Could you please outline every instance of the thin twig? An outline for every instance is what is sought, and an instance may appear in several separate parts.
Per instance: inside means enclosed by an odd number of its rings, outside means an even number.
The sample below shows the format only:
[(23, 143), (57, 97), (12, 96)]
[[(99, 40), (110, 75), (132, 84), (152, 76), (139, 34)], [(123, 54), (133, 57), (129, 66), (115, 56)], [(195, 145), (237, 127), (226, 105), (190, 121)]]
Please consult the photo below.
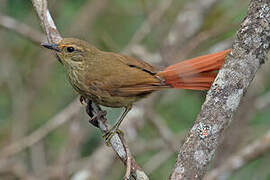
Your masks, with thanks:
[(204, 21), (203, 21), (207, 12), (220, 0), (192, 0), (194, 1), (189, 1), (179, 13), (177, 16), (175, 24), (172, 27), (167, 37), (164, 41), (163, 50), (166, 53), (162, 53), (164, 59), (171, 62), (172, 64), (176, 60), (175, 56), (178, 55), (179, 50), (186, 45), (186, 41), (195, 35), (200, 29)]
[(146, 35), (150, 32), (153, 27), (160, 19), (166, 11), (170, 6), (172, 2), (172, 0), (164, 0), (160, 3), (159, 3), (158, 7), (154, 8), (154, 10), (150, 13), (148, 17), (143, 23), (133, 36), (125, 48), (124, 52), (127, 53), (131, 50), (133, 46), (137, 44), (144, 39)]
[(91, 29), (91, 25), (96, 19), (99, 14), (103, 12), (103, 11), (106, 7), (108, 3), (108, 0), (95, 0), (91, 1), (86, 1), (84, 5), (82, 5), (82, 7), (78, 12), (78, 13), (75, 18), (74, 23), (73, 22), (70, 31), (72, 33), (79, 34), (83, 32), (81, 31), (88, 32), (89, 29)]
[(8, 175), (12, 177), (11, 179), (15, 178), (16, 179), (33, 180), (37, 179), (36, 177), (30, 174), (29, 173), (23, 163), (18, 163), (18, 161), (14, 160), (13, 161), (9, 160), (10, 161), (5, 162), (5, 167), (1, 167), (1, 164), (0, 167), (0, 175), (2, 179), (6, 179), (1, 175)]
[[(118, 133), (115, 133), (111, 138), (109, 143), (117, 154), (123, 163), (126, 163), (127, 157), (127, 155), (126, 150), (124, 145), (123, 140)], [(132, 164), (131, 172), (132, 176), (136, 179), (148, 179), (147, 175), (146, 174), (138, 165), (133, 157), (131, 157), (131, 166)], [(109, 131), (110, 127), (107, 120), (104, 116), (100, 116), (99, 119), (97, 119), (98, 126), (99, 128), (103, 133), (107, 133)], [(100, 107), (90, 101), (88, 101), (87, 112), (90, 112), (91, 110), (91, 113), (96, 114), (100, 113), (101, 111)], [(94, 117), (92, 115), (92, 114), (89, 114), (90, 118)], [(96, 124), (95, 121), (93, 124), (97, 125)]]
[(7, 29), (15, 32), (21, 35), (26, 38), (31, 40), (33, 42), (37, 44), (41, 44), (39, 43), (46, 39), (46, 36), (38, 31), (25, 24), (18, 21), (13, 18), (6, 16), (2, 14), (0, 14), (0, 26), (1, 26)]
[(248, 163), (253, 160), (268, 152), (269, 152), (270, 146), (270, 131), (268, 131), (264, 136), (249, 144), (245, 147), (232, 156), (228, 158), (224, 161), (222, 162), (221, 166), (218, 167), (210, 171), (204, 178), (206, 180), (214, 180), (219, 178), (217, 177), (222, 177), (222, 179), (226, 179), (225, 178), (230, 176), (230, 174), (231, 174), (247, 164)]
[[(102, 144), (99, 148), (98, 146), (95, 151), (87, 158), (86, 163), (82, 162), (79, 162), (74, 165), (68, 167), (68, 172), (73, 174), (74, 172), (74, 177), (76, 176), (80, 177), (80, 173), (87, 174), (87, 178), (92, 179), (103, 179), (102, 175), (105, 175), (101, 173), (105, 171), (113, 164), (113, 160), (115, 159), (115, 154), (111, 152), (113, 151), (108, 151), (106, 147)], [(135, 137), (130, 137), (128, 132), (132, 132), (134, 127), (134, 122), (144, 122), (143, 114), (145, 113), (145, 109), (141, 106), (137, 107), (134, 107), (126, 117), (126, 118), (122, 125), (122, 129), (123, 129), (128, 140), (130, 140)], [(94, 162), (99, 162), (98, 165)], [(71, 164), (75, 164), (73, 163), (71, 162)], [(151, 100), (151, 97), (150, 99), (147, 100)]]
[(159, 167), (165, 162), (173, 155), (177, 153), (172, 152), (171, 150), (165, 149), (163, 150), (162, 150), (157, 153), (150, 158), (152, 159), (150, 159), (145, 163), (143, 167), (146, 171), (150, 173), (157, 169)]
[(208, 93), (206, 100), (198, 117), (190, 131), (180, 151), (174, 168), (169, 179), (202, 179), (205, 173), (207, 168), (213, 157), (217, 148), (219, 141), (225, 130), (230, 124), (234, 114), (238, 108), (241, 100), (243, 96), (254, 77), (256, 72), (264, 61), (269, 50), (270, 44), (269, 40), (270, 36), (270, 2), (266, 0), (259, 1), (251, 0), (248, 12), (248, 14), (243, 21), (234, 41), (232, 52), (227, 57), (226, 61)]
[(146, 114), (149, 120), (154, 126), (157, 130), (161, 138), (167, 144), (169, 149), (173, 152), (177, 152), (177, 147), (176, 147), (172, 137), (174, 136), (173, 132), (170, 130), (166, 123), (164, 123), (162, 119), (151, 110), (148, 110)]
[(121, 136), (122, 140), (122, 141), (124, 145), (126, 152), (127, 156), (126, 161), (126, 172), (124, 178), (124, 180), (128, 180), (130, 179), (131, 171), (131, 158), (132, 160), (131, 154), (126, 141), (123, 139), (123, 135)]
[(0, 153), (0, 158), (6, 158), (10, 156), (20, 152), (26, 148), (31, 146), (39, 141), (46, 136), (52, 131), (75, 117), (78, 113), (80, 109), (78, 99), (70, 104), (50, 120), (48, 121), (42, 126), (29, 135), (10, 145), (3, 148)]
[[(70, 170), (65, 165), (69, 163), (70, 162), (77, 160), (80, 156), (79, 157), (81, 150), (81, 145), (84, 138), (83, 138), (86, 133), (84, 132), (80, 126), (80, 120), (82, 119), (76, 118), (69, 122), (70, 123), (69, 127), (69, 131), (66, 145), (61, 148), (62, 149), (59, 158), (60, 166), (62, 167), (60, 173), (61, 171), (61, 179), (67, 179), (71, 173), (67, 170)], [(88, 129), (87, 133), (91, 133), (91, 130)]]
[(47, 4), (47, 0), (32, 0), (32, 3), (38, 15), (41, 22), (43, 28), (46, 34), (47, 38), (49, 42), (55, 43), (59, 42), (62, 38), (56, 27), (48, 9)]
[[(53, 42), (56, 43), (60, 40), (62, 39), (50, 15), (49, 11), (47, 7), (47, 0), (32, 0), (33, 5), (35, 8), (41, 21), (43, 27), (45, 31), (49, 42)], [(109, 125), (106, 118), (103, 116), (98, 116), (102, 112), (100, 107), (94, 103), (91, 102), (91, 101), (87, 101), (88, 105), (86, 110), (91, 118), (94, 116), (97, 116), (97, 125), (102, 132), (105, 133), (109, 130)], [(117, 154), (122, 161), (122, 162), (126, 163), (126, 160), (127, 156), (125, 148), (121, 139), (117, 133), (115, 134), (114, 134), (110, 140), (110, 143), (113, 149)], [(138, 179), (148, 179), (147, 175), (143, 172), (136, 162), (134, 158), (132, 158), (132, 175)]]
[(267, 92), (267, 93), (259, 97), (255, 100), (255, 108), (260, 111), (261, 111), (269, 107), (270, 105), (270, 92)]
[[(223, 29), (221, 30), (220, 26), (217, 26), (217, 27), (210, 30), (201, 32), (196, 35), (197, 36), (192, 37), (180, 51), (175, 54), (175, 59), (180, 60), (184, 59), (195, 49), (205, 41), (214, 37), (227, 31), (229, 30), (227, 29)], [(221, 45), (224, 45), (225, 43), (220, 41)], [(210, 49), (215, 49), (218, 45), (215, 46)], [(217, 52), (219, 52), (218, 51), (214, 51), (211, 53)], [(224, 50), (224, 48), (220, 50), (219, 51), (223, 50)], [(228, 40), (231, 42), (232, 42), (232, 40)]]

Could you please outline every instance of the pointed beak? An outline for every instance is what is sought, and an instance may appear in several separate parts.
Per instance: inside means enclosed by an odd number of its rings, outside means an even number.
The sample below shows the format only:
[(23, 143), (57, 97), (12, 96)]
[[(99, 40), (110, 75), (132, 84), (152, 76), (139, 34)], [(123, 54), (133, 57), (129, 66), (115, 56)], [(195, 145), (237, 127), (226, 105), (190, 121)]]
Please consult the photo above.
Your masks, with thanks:
[(48, 43), (44, 42), (46, 43), (41, 43), (41, 47), (42, 46), (49, 49), (54, 50), (58, 52), (60, 52), (60, 47), (59, 49), (58, 44), (52, 44)]

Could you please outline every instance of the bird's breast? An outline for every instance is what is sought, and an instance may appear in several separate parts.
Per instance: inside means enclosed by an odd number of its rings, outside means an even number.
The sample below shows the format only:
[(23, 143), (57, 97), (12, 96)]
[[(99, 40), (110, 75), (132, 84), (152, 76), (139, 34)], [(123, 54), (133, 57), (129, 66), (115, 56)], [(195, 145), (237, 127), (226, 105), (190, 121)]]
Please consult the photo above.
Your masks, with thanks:
[(135, 101), (140, 100), (136, 97), (129, 97), (113, 96), (108, 92), (102, 88), (102, 81), (98, 81), (90, 77), (82, 72), (79, 72), (74, 70), (69, 72), (69, 79), (70, 83), (75, 90), (81, 95), (89, 99), (90, 99), (96, 103), (104, 106), (117, 108), (121, 107), (125, 107), (129, 105), (134, 103)]

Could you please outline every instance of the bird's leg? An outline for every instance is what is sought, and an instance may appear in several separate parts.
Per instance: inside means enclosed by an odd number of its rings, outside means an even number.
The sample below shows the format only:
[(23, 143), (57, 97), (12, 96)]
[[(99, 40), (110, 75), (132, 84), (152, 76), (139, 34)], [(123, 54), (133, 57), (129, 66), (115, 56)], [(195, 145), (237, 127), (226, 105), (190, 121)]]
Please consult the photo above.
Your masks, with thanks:
[(130, 110), (131, 110), (132, 106), (133, 105), (128, 105), (130, 106), (125, 107), (125, 109), (123, 113), (122, 113), (120, 117), (116, 123), (117, 124), (114, 124), (112, 128), (102, 136), (106, 139), (105, 140), (106, 144), (109, 145), (110, 140), (115, 133), (123, 134), (123, 132), (119, 130), (119, 127), (125, 117)]

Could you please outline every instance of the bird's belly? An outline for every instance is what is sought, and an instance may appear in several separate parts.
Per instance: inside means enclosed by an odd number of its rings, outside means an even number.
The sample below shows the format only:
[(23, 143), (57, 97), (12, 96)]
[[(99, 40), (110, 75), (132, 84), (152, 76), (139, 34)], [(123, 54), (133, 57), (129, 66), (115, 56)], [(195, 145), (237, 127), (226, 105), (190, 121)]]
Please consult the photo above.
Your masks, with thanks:
[(74, 89), (80, 94), (86, 98), (87, 98), (100, 105), (117, 108), (121, 107), (125, 107), (132, 104), (140, 99), (139, 98), (139, 97), (134, 96), (130, 97), (112, 96), (107, 92), (103, 90), (96, 88), (87, 88), (87, 90), (81, 86), (79, 85), (81, 84), (73, 83), (76, 81), (72, 81), (72, 83), (71, 83)]
[(90, 94), (88, 93), (84, 95), (91, 100), (96, 103), (104, 106), (116, 108), (125, 107), (132, 104), (138, 100), (140, 100), (136, 97), (127, 97), (113, 96), (109, 96), (107, 95), (103, 96), (103, 94), (97, 94), (99, 95), (92, 93), (94, 94)]
[(110, 93), (103, 89), (98, 87), (97, 85), (94, 85), (94, 83), (88, 83), (91, 85), (86, 86), (80, 82), (83, 82), (83, 78), (80, 80), (78, 80), (78, 76), (72, 74), (69, 77), (70, 82), (74, 89), (80, 94), (86, 98), (87, 98), (100, 105), (117, 108), (121, 107), (125, 107), (131, 105), (135, 102), (139, 100), (141, 98), (138, 96), (133, 96), (127, 97), (129, 96), (122, 97), (124, 96), (111, 95)]

